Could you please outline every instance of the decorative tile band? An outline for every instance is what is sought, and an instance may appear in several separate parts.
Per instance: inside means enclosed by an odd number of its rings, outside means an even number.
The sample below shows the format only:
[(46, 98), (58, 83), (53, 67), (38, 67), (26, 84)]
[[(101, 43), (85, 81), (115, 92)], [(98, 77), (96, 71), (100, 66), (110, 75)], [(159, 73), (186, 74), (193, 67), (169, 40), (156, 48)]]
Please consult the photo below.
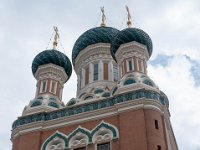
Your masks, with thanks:
[(161, 92), (161, 94), (157, 93), (154, 91), (147, 90), (143, 89), (132, 92), (129, 92), (117, 95), (103, 99), (99, 101), (95, 101), (90, 103), (86, 103), (82, 105), (76, 106), (69, 106), (63, 109), (57, 110), (50, 112), (44, 112), (21, 117), (14, 121), (13, 126), (12, 124), (12, 129), (14, 129), (19, 126), (35, 122), (46, 121), (56, 119), (63, 117), (71, 116), (82, 113), (87, 112), (88, 112), (104, 108), (110, 107), (123, 102), (136, 100), (140, 98), (145, 98), (155, 100), (159, 102), (163, 105), (165, 105), (168, 107), (169, 104), (168, 99), (165, 94)]

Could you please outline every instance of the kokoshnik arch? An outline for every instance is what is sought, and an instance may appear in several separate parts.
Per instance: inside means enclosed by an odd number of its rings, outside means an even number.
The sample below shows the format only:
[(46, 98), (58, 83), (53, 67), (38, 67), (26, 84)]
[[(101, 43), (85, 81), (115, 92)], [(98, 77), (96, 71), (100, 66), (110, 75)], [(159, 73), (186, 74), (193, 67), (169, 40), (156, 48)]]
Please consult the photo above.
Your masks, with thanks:
[(170, 123), (169, 102), (167, 97), (149, 77), (147, 74), (147, 62), (153, 51), (153, 46), (151, 38), (147, 33), (140, 29), (132, 27), (131, 16), (128, 7), (126, 7), (128, 15), (127, 28), (120, 31), (115, 28), (106, 26), (104, 8), (101, 8), (102, 14), (102, 22), (100, 27), (96, 27), (88, 30), (77, 39), (72, 50), (72, 63), (77, 76), (77, 91), (76, 98), (73, 98), (65, 105), (62, 100), (62, 92), (65, 84), (70, 78), (72, 71), (72, 66), (68, 56), (57, 50), (58, 38), (59, 38), (58, 29), (54, 26), (55, 34), (53, 45), (53, 49), (41, 51), (34, 59), (32, 65), (32, 71), (33, 75), (37, 81), (36, 88), (36, 95), (24, 109), (22, 115), (15, 120), (12, 126), (12, 130), (11, 139), (13, 143), (13, 150), (178, 150), (174, 134)]

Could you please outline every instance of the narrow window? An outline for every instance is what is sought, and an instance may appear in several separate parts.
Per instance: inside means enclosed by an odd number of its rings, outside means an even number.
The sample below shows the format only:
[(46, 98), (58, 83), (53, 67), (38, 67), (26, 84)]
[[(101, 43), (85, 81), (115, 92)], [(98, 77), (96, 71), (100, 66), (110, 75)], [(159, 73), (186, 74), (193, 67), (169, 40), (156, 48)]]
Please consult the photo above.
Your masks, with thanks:
[(83, 148), (77, 148), (73, 150), (86, 150), (86, 147), (81, 147)]
[(93, 79), (94, 81), (98, 80), (98, 64), (94, 64), (94, 68)]
[(97, 150), (110, 150), (110, 143), (105, 143), (101, 144), (98, 144), (97, 146)]
[(139, 71), (142, 72), (142, 65), (141, 60), (138, 60)]
[(104, 63), (104, 80), (108, 80), (108, 64), (106, 63)]
[(47, 85), (47, 81), (41, 81), (40, 92), (41, 93), (47, 92), (46, 91)]
[(157, 150), (161, 150), (161, 146), (159, 145), (157, 145)]
[(86, 86), (89, 82), (89, 68), (88, 66), (85, 70), (85, 84)]
[(132, 71), (132, 60), (128, 60), (129, 71)]
[(56, 94), (57, 86), (57, 82), (53, 81), (51, 81), (51, 87), (50, 92), (54, 94)]
[(113, 65), (113, 71), (114, 81), (117, 82), (118, 80), (118, 66), (117, 65)]
[(155, 120), (155, 129), (159, 129), (158, 120)]

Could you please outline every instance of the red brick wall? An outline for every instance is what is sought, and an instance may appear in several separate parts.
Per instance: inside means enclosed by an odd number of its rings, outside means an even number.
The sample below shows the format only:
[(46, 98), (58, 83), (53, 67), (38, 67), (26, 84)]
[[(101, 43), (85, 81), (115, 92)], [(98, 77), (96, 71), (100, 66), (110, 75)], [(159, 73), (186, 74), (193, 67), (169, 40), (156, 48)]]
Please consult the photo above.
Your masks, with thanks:
[[(73, 131), (80, 125), (86, 129), (91, 130), (101, 123), (102, 120), (113, 125), (117, 127), (119, 131), (119, 139), (112, 142), (112, 150), (157, 150), (157, 145), (162, 146), (162, 150), (166, 150), (165, 133), (164, 133), (162, 116), (159, 112), (152, 110), (145, 110), (142, 109), (138, 110), (133, 110), (121, 113), (115, 116), (99, 119), (91, 121), (86, 121), (80, 124), (72, 125), (59, 128), (42, 132), (38, 132), (26, 134), (20, 136), (13, 140), (13, 150), (39, 150), (42, 144), (48, 137), (56, 132), (56, 130), (67, 135), (69, 135)], [(154, 120), (158, 120), (159, 125), (159, 129), (155, 129), (155, 125)], [(94, 150), (94, 145), (89, 145), (87, 150)]]

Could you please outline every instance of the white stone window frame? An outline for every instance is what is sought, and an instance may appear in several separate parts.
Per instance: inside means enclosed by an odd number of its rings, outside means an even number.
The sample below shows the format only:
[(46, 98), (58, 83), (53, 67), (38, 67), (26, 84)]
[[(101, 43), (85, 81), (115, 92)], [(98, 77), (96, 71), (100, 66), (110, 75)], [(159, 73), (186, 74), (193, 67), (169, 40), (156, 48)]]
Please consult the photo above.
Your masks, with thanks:
[[(47, 85), (48, 81), (46, 80), (42, 80), (40, 84), (40, 93), (45, 93), (47, 90)], [(45, 84), (45, 90), (44, 87), (44, 82)], [(43, 90), (44, 88), (44, 92)]]
[[(48, 92), (55, 94), (57, 93), (57, 82), (53, 80), (51, 80), (50, 85), (50, 91)], [(52, 86), (54, 81), (55, 85), (54, 83), (54, 88)], [(54, 90), (53, 92), (52, 89), (54, 89)]]

